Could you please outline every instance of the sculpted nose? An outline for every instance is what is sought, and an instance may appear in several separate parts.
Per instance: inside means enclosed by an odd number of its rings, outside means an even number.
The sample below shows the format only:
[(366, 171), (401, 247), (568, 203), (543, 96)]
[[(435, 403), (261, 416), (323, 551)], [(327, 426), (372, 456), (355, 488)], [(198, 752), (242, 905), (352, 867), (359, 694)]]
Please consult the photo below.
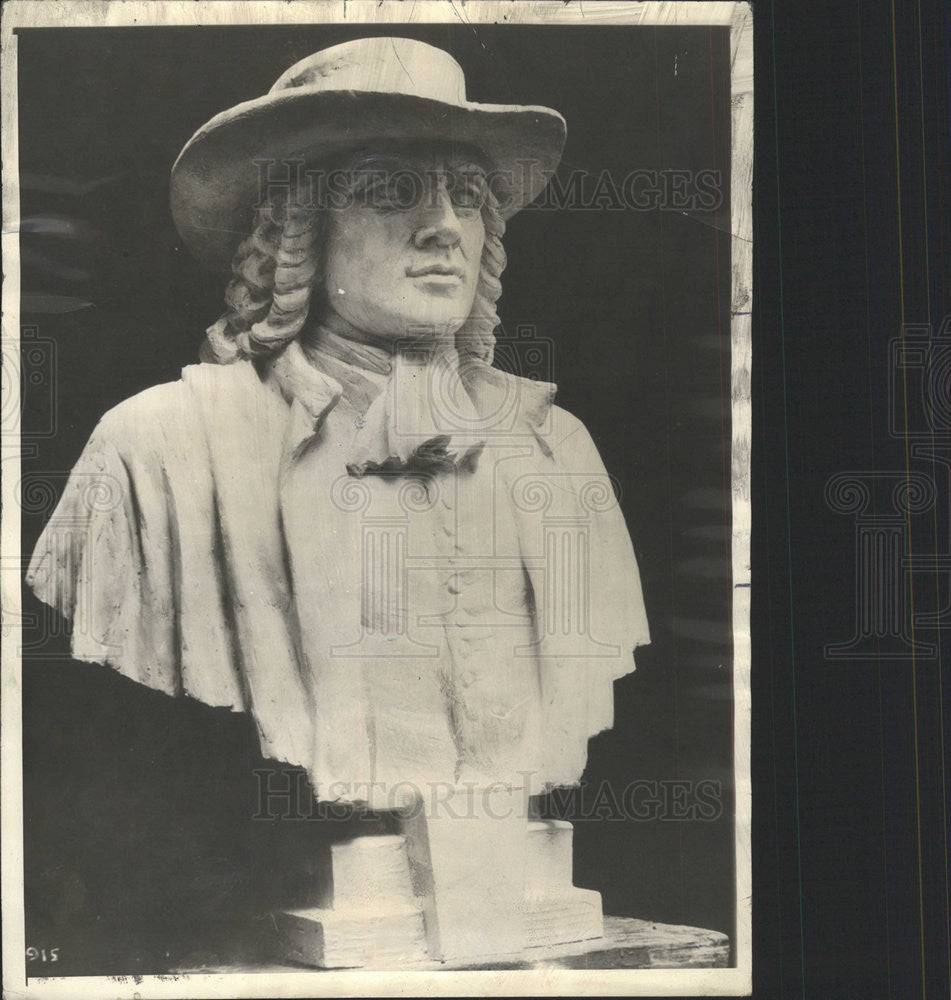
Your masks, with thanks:
[(413, 243), (420, 249), (430, 246), (454, 247), (460, 243), (462, 236), (461, 224), (444, 184), (440, 184), (438, 190), (430, 193), (420, 206), (417, 226), (413, 234)]

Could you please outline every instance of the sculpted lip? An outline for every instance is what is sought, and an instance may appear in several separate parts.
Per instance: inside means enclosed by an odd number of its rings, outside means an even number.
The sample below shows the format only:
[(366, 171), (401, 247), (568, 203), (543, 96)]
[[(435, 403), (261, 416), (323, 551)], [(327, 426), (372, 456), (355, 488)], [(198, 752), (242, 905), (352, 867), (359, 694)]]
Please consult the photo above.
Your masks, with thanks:
[(408, 268), (406, 272), (408, 276), (412, 277), (431, 276), (453, 276), (461, 279), (463, 275), (462, 269), (450, 265), (440, 264), (433, 264), (420, 267), (414, 267)]

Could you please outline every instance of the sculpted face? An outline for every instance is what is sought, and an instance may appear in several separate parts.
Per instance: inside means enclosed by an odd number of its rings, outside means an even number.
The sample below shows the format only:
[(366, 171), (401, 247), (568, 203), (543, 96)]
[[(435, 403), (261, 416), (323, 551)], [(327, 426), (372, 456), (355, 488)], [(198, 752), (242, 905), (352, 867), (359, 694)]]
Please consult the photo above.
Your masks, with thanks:
[(395, 338), (427, 331), (443, 337), (455, 333), (467, 320), (474, 301), (485, 234), (482, 213), (487, 188), (485, 171), (473, 157), (436, 146), (428, 146), (360, 158), (340, 172), (346, 183), (330, 201), (324, 287), (330, 308), (356, 329), (373, 337)]

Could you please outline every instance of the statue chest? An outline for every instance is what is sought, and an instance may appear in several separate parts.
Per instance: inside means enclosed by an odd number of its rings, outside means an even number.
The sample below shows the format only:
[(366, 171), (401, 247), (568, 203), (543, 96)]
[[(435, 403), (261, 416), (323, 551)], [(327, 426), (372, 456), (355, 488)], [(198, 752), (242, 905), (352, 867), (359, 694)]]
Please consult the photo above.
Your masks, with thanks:
[(282, 479), (281, 510), (294, 596), (315, 708), (326, 724), (317, 724), (318, 741), (335, 731), (345, 746), (355, 731), (367, 737), (373, 780), (429, 774), (451, 777), (459, 761), (496, 775), (532, 763), (542, 705), (535, 648), (534, 596), (522, 556), (517, 522), (505, 487), (502, 457), (488, 449), (474, 469), (426, 476), (399, 474), (351, 476), (345, 466), (346, 428), (331, 424), (318, 445), (300, 457)]

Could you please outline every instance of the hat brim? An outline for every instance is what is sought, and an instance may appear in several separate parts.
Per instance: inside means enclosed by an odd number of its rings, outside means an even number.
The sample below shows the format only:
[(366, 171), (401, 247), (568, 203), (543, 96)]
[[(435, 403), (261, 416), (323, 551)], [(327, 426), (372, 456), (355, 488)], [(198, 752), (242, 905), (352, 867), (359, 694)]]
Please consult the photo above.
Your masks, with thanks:
[(355, 91), (290, 91), (268, 95), (231, 108), (209, 121), (188, 142), (172, 168), (170, 194), (172, 217), (188, 248), (200, 262), (217, 269), (228, 269), (239, 242), (250, 234), (253, 210), (263, 177), (278, 179), (288, 174), (282, 161), (321, 163), (345, 152), (388, 140), (446, 140), (479, 148), (491, 162), (503, 217), (509, 218), (539, 195), (558, 166), (567, 132), (562, 116), (546, 107), (479, 104), (456, 105), (411, 95)]

